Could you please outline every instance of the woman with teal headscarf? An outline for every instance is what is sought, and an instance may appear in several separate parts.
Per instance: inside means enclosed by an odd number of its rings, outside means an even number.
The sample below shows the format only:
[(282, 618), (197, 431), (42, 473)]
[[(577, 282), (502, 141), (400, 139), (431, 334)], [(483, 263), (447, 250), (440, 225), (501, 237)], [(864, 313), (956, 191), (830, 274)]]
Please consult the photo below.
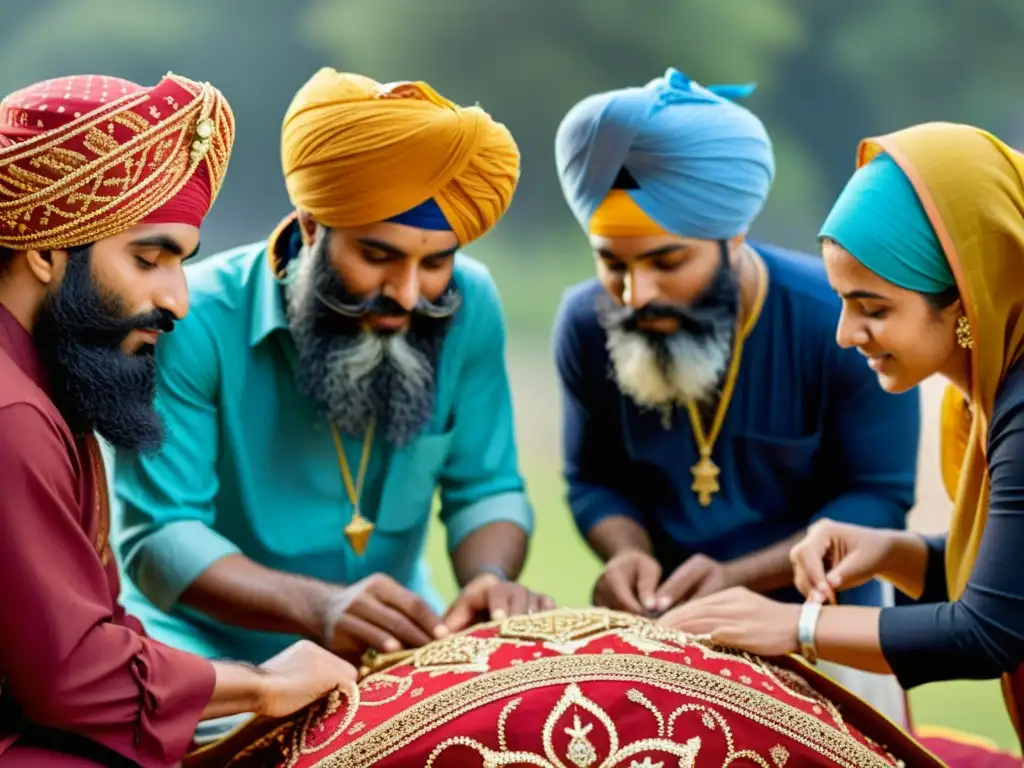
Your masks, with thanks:
[[(792, 551), (796, 585), (808, 600), (803, 606), (786, 606), (737, 589), (682, 606), (661, 619), (665, 624), (765, 655), (799, 652), (864, 670), (895, 674), (905, 688), (942, 680), (1002, 678), (1011, 718), (1021, 734), (1019, 713), (1024, 702), (1024, 580), (1015, 565), (1024, 547), (1024, 218), (1024, 157), (990, 134), (971, 126), (931, 123), (861, 142), (858, 169), (831, 211), (819, 235), (830, 282), (844, 303), (836, 338), (841, 346), (858, 348), (886, 391), (903, 392), (937, 373), (949, 381), (942, 416), (942, 476), (955, 507), (949, 535), (930, 538), (908, 532), (866, 528), (827, 520), (816, 524)], [(831, 605), (836, 593), (874, 577), (886, 578), (917, 604), (882, 609)]]

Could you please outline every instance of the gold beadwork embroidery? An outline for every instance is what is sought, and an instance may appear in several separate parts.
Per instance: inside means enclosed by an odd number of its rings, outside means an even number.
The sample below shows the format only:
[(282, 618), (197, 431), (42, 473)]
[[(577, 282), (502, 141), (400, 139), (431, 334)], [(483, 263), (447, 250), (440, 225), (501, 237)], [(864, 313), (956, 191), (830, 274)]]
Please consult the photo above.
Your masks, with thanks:
[(530, 643), (500, 637), (482, 638), (457, 634), (430, 644), (416, 651), (413, 655), (413, 665), (416, 670), (427, 671), (432, 674), (473, 672), (480, 673), (489, 671), (489, 660), (491, 655), (503, 645), (529, 645)]
[(432, 731), (468, 712), (504, 698), (517, 696), (541, 686), (613, 679), (634, 682), (692, 697), (759, 723), (790, 739), (824, 755), (844, 768), (866, 768), (888, 766), (887, 762), (863, 744), (810, 714), (801, 711), (771, 696), (737, 682), (688, 666), (639, 655), (585, 655), (548, 657), (488, 673), (457, 684), (411, 706), (343, 747), (317, 764), (318, 768), (344, 768), (373, 765), (425, 733)]
[[(191, 177), (200, 161), (208, 164), (212, 204), (220, 191), (234, 136), (234, 120), (229, 107), (217, 90), (207, 83), (198, 83), (169, 74), (169, 78), (194, 98), (162, 124), (152, 126), (134, 110), (147, 103), (148, 94), (129, 94), (108, 102), (56, 130), (0, 150), (0, 189), (9, 199), (0, 203), (0, 245), (17, 250), (28, 249), (46, 250), (66, 247), (68, 237), (77, 242), (92, 242), (125, 231), (176, 194)], [(28, 190), (24, 185), (25, 166), (44, 167), (34, 161), (55, 149), (60, 149), (75, 136), (82, 136), (84, 147), (97, 156), (69, 173), (55, 169), (54, 177)], [(152, 174), (132, 190), (132, 198), (96, 196), (96, 192), (109, 171), (120, 165), (128, 169), (129, 158), (135, 168), (149, 168)], [(215, 126), (210, 143), (200, 157), (192, 155), (191, 143), (199, 120), (207, 116)], [(131, 139), (112, 148), (111, 139), (99, 126), (112, 130), (115, 121), (134, 131), (146, 123), (146, 128)], [(154, 165), (145, 160), (154, 145), (169, 141), (169, 154)], [(48, 215), (45, 232), (36, 232), (21, 222)], [(50, 226), (52, 216), (63, 220)]]

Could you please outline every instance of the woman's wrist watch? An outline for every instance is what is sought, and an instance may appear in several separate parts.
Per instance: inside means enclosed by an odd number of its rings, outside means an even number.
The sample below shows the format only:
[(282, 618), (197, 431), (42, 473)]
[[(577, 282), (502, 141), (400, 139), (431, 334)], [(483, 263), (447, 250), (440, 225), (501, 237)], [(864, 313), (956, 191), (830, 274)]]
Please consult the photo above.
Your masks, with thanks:
[(822, 606), (820, 602), (803, 602), (798, 619), (797, 636), (800, 654), (809, 664), (816, 664), (818, 657), (816, 642), (816, 629)]

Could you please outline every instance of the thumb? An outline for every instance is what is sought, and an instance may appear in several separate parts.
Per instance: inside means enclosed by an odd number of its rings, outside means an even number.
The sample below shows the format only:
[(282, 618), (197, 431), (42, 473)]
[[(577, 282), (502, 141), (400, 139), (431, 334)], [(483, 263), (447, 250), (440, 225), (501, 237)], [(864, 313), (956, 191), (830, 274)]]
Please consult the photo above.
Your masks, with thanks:
[(825, 577), (830, 587), (837, 590), (854, 587), (863, 581), (863, 577), (868, 576), (866, 559), (860, 551), (855, 550), (845, 556), (829, 570)]
[(656, 592), (661, 575), (661, 565), (652, 558), (646, 558), (637, 563), (636, 582), (636, 595), (646, 611), (654, 611), (657, 607)]

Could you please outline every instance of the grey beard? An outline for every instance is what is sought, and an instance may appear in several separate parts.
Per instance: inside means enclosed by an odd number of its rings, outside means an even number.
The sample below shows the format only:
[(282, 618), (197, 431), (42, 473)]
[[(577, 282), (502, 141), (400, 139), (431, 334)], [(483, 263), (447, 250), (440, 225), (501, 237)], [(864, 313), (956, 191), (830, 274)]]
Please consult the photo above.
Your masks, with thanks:
[(336, 295), (340, 281), (325, 260), (326, 237), (321, 236), (312, 246), (304, 247), (295, 258), (299, 259), (295, 281), (286, 287), (285, 294), (290, 327), (298, 353), (297, 378), (300, 390), (320, 407), (331, 424), (344, 434), (363, 435), (373, 421), (388, 442), (398, 445), (406, 444), (432, 419), (435, 407), (435, 373), (443, 332), (381, 334), (363, 330), (357, 320), (337, 316), (316, 297), (313, 286), (326, 296)]
[(609, 328), (606, 345), (610, 355), (615, 380), (621, 391), (642, 408), (656, 409), (709, 401), (715, 393), (731, 356), (732, 332), (717, 333), (699, 340), (683, 333), (676, 333), (658, 339), (652, 334), (628, 331), (618, 328)]

